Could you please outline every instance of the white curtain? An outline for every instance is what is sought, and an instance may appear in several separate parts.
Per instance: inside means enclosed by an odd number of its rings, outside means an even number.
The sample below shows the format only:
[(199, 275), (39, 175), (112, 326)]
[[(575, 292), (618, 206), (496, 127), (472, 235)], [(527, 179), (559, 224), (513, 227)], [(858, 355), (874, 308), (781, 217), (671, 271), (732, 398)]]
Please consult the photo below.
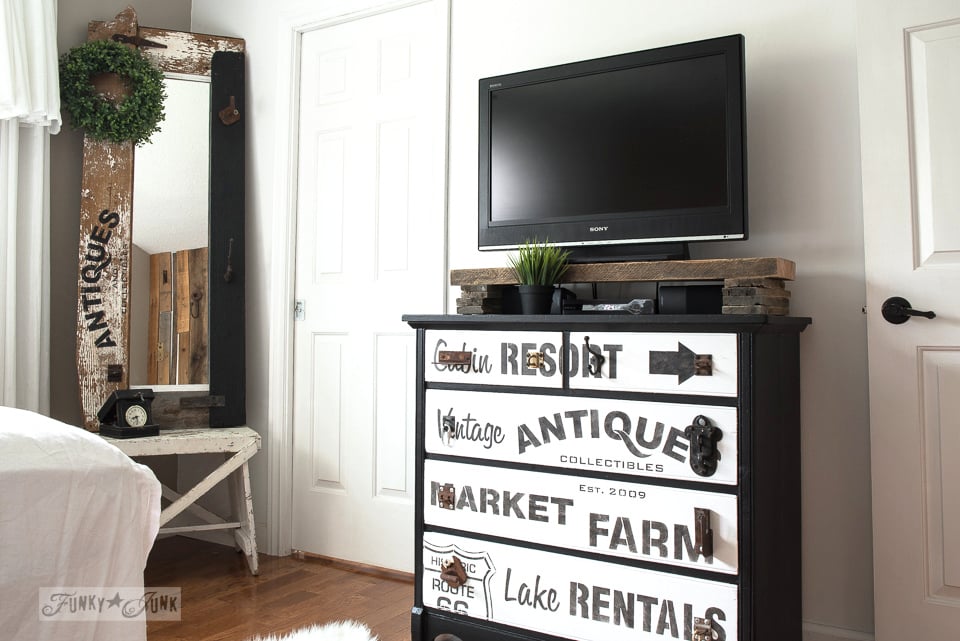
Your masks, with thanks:
[(57, 0), (0, 0), (2, 7), (0, 14), (0, 307), (0, 404), (49, 413), (49, 135), (59, 132), (60, 118), (56, 38)]

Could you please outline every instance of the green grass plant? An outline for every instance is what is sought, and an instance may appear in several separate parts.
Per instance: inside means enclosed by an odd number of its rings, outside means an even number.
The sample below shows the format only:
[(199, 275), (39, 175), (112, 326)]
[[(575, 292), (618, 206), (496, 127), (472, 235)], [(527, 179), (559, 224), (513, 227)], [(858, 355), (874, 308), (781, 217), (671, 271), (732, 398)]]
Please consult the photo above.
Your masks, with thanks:
[(542, 242), (535, 239), (527, 241), (519, 247), (517, 255), (508, 258), (520, 284), (525, 285), (553, 285), (558, 283), (569, 267), (569, 252), (549, 243), (549, 239)]

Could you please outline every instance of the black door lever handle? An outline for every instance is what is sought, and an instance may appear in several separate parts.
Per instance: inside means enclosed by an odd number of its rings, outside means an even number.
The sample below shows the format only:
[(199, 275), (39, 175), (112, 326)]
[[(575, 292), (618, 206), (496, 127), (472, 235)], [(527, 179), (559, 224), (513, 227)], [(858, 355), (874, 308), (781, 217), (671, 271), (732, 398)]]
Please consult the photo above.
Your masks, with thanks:
[(884, 319), (893, 324), (902, 324), (909, 320), (911, 316), (920, 316), (928, 319), (932, 319), (936, 317), (935, 311), (921, 311), (912, 309), (911, 304), (905, 299), (901, 297), (891, 297), (884, 301), (881, 308), (881, 313)]

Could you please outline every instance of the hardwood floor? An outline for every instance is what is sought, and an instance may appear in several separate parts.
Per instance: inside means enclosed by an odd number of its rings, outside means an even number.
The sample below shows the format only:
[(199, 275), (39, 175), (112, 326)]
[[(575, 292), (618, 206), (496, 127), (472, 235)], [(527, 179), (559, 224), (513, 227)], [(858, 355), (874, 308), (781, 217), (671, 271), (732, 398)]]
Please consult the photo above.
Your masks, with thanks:
[(413, 601), (413, 579), (397, 579), (348, 570), (315, 560), (300, 561), (291, 557), (282, 558), (260, 555), (260, 576), (250, 576), (243, 556), (224, 546), (178, 537), (172, 537), (156, 541), (145, 571), (145, 586), (150, 587), (181, 587), (182, 618), (179, 622), (149, 621), (147, 631), (148, 641), (244, 641), (257, 635), (282, 634), (299, 627), (349, 618), (363, 622), (383, 641), (410, 641), (410, 611)]

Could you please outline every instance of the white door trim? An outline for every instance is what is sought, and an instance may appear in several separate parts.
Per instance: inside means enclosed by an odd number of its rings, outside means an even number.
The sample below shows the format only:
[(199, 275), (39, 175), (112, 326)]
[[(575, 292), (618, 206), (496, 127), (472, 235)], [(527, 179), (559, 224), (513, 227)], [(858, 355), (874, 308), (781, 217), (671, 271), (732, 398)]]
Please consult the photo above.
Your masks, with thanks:
[[(267, 501), (265, 553), (286, 557), (291, 551), (292, 531), (293, 389), (293, 316), (295, 273), (297, 185), (297, 132), (299, 96), (298, 78), (301, 42), (304, 33), (425, 3), (437, 3), (444, 27), (440, 40), (445, 60), (445, 105), (443, 123), (443, 167), (447, 167), (449, 114), (450, 0), (397, 0), (361, 6), (356, 2), (347, 2), (280, 16), (278, 70), (287, 69), (287, 74), (278, 74), (276, 94), (278, 103), (277, 111), (274, 188), (276, 207), (273, 242), (271, 246), (267, 429), (263, 436), (267, 452)], [(444, 224), (446, 228), (448, 176), (444, 169)], [(443, 263), (445, 280), (448, 261), (445, 247)], [(447, 288), (444, 286), (444, 310), (447, 305)]]

